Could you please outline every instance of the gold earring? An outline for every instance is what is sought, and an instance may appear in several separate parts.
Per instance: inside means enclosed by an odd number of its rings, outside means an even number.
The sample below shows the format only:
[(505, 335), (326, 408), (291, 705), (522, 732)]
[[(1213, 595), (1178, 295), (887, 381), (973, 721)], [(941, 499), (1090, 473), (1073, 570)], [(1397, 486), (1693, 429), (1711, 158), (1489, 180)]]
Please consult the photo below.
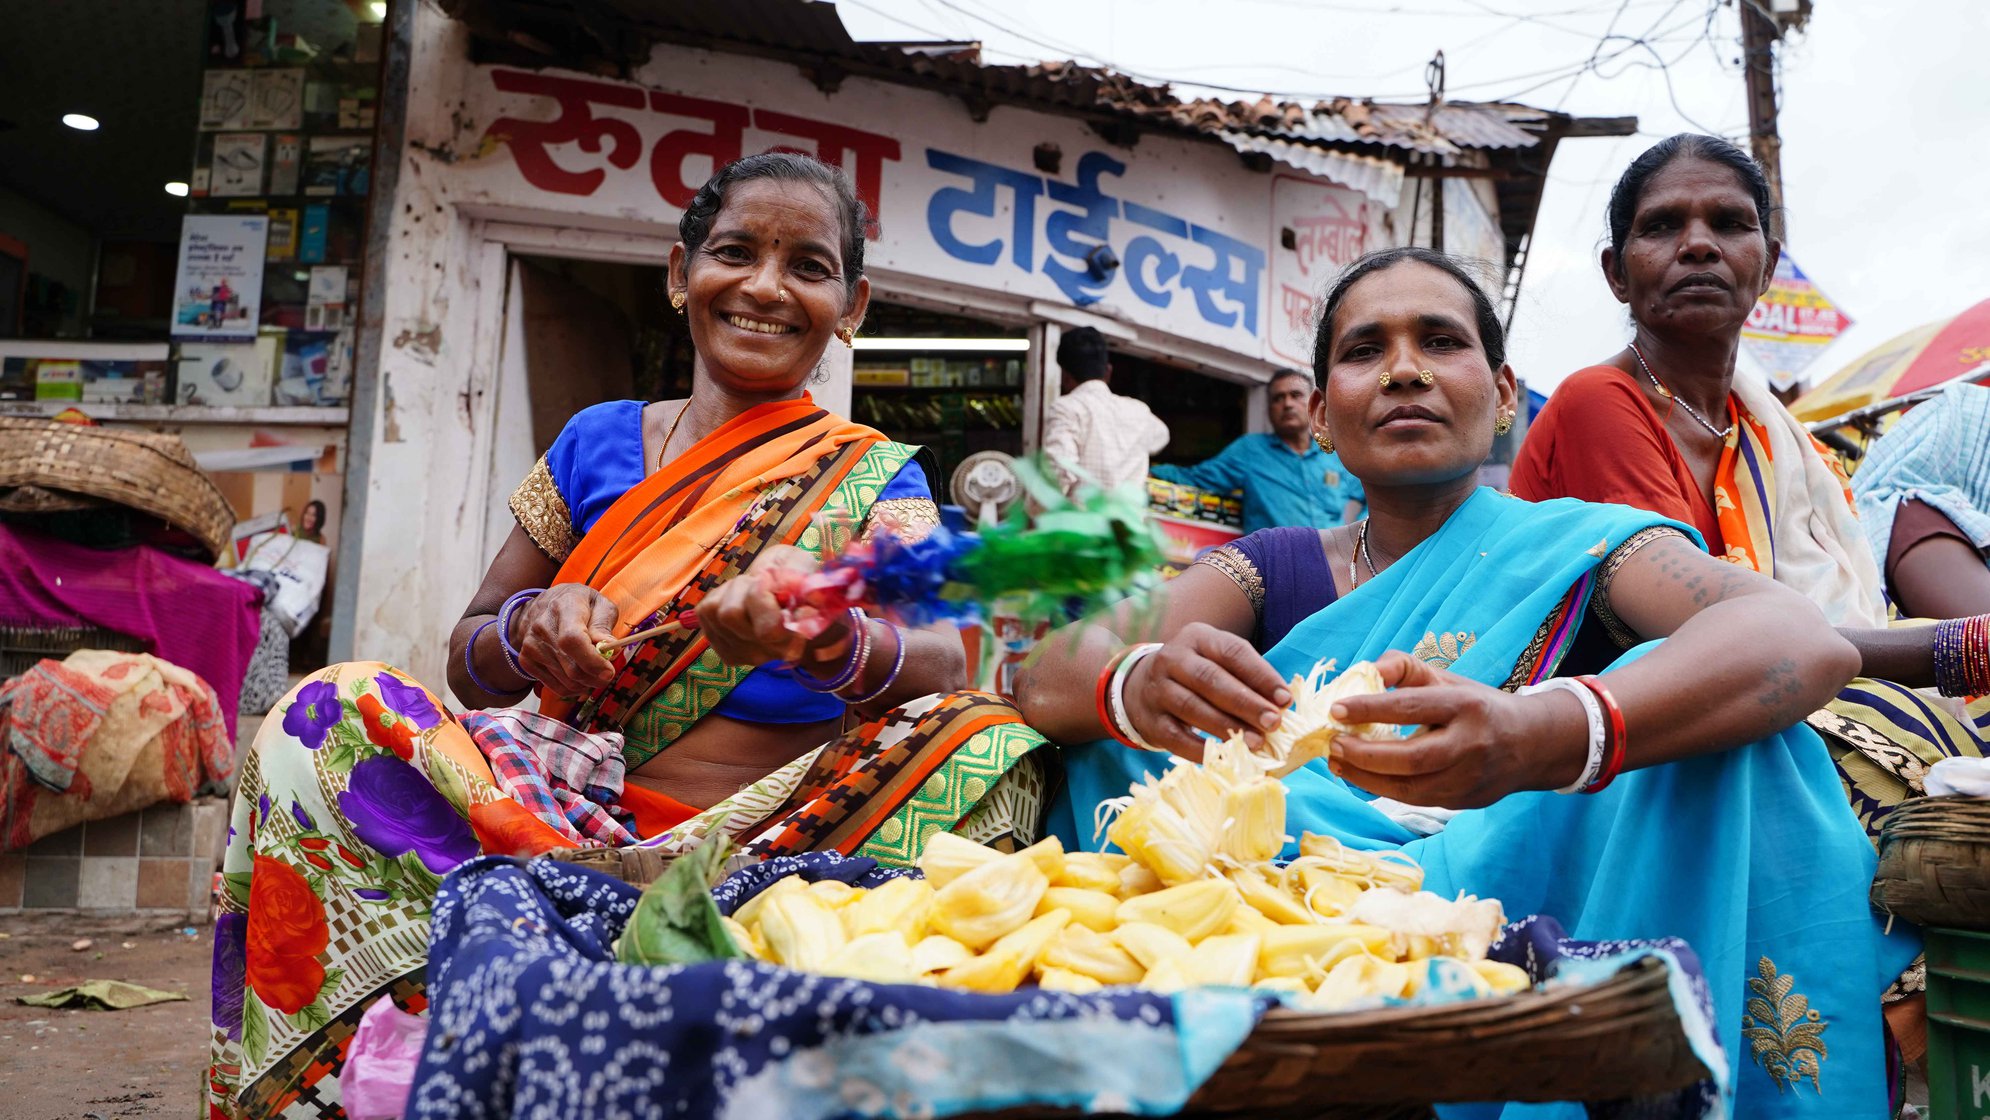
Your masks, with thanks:
[(1427, 369), (1421, 369), (1417, 371), (1417, 380), (1419, 384), (1426, 386), (1433, 384), (1436, 376), (1433, 370)]
[(673, 309), (680, 312), (684, 309), (686, 302), (686, 295), (682, 290), (672, 292), (670, 296), (670, 303)]
[(1334, 443), (1330, 433), (1324, 434), (1317, 431), (1313, 434), (1313, 442), (1324, 452), (1331, 454), (1334, 450)]
[(837, 337), (841, 339), (847, 347), (854, 349), (854, 340), (855, 328), (851, 326), (844, 326), (837, 331)]
[(1514, 423), (1514, 415), (1506, 411), (1501, 411), (1497, 415), (1493, 428), (1495, 434), (1503, 436), (1511, 431)]

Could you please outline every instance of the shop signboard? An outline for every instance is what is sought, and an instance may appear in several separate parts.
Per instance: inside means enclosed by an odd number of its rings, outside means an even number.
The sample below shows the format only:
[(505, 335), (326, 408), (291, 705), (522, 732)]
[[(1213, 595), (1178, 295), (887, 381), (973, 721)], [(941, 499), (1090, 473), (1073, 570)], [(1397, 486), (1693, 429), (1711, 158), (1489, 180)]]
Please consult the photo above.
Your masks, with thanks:
[(1779, 390), (1793, 386), (1807, 367), (1853, 322), (1808, 279), (1785, 249), (1779, 260), (1769, 288), (1752, 309), (1742, 331), (1742, 346), (1765, 373), (1772, 385)]
[(1358, 192), (1313, 179), (1281, 173), (1274, 176), (1271, 189), (1272, 235), (1279, 248), (1289, 251), (1273, 253), (1267, 345), (1273, 354), (1300, 369), (1311, 368), (1311, 341), (1318, 302), (1334, 276), (1366, 250), (1370, 203)]
[[(642, 84), (504, 67), (474, 67), (468, 79), (483, 134), (471, 138), (485, 158), (454, 165), (459, 181), (492, 206), (575, 211), (609, 221), (672, 224), (713, 169), (742, 155), (775, 149), (804, 151), (846, 171), (872, 215), (868, 268), (1086, 308), (1245, 355), (1295, 360), (1275, 282), (1318, 288), (1317, 277), (1375, 239), (1380, 214), (1360, 196), (1316, 180), (1251, 172), (1227, 149), (1183, 139), (1145, 136), (1133, 149), (1109, 145), (1078, 120), (997, 106), (978, 124), (956, 98), (859, 79), (847, 80), (834, 95), (823, 94), (789, 67), (741, 58), (716, 67), (700, 52), (664, 47), (638, 77), (658, 76)], [(1279, 252), (1279, 229), (1296, 221), (1307, 227), (1307, 253)]]

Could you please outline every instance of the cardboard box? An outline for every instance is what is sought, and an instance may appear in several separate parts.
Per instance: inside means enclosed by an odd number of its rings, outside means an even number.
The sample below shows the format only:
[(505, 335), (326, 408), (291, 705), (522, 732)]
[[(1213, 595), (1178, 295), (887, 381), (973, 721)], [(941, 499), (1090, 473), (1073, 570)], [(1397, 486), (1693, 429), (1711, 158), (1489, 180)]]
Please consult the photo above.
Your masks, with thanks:
[(179, 404), (236, 407), (266, 407), (271, 405), (273, 380), (268, 347), (262, 337), (253, 343), (229, 344), (183, 344), (180, 348), (177, 371), (177, 399)]

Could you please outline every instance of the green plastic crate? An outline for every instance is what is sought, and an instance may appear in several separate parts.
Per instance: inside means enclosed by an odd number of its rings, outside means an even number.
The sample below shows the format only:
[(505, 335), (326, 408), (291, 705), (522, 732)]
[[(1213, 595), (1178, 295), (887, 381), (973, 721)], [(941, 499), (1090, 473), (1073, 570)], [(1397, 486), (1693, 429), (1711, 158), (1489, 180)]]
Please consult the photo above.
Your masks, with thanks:
[(1929, 1022), (1928, 1082), (1931, 1116), (1945, 1120), (1990, 1120), (1990, 933), (1928, 927), (1924, 930), (1927, 971), (1927, 999)]

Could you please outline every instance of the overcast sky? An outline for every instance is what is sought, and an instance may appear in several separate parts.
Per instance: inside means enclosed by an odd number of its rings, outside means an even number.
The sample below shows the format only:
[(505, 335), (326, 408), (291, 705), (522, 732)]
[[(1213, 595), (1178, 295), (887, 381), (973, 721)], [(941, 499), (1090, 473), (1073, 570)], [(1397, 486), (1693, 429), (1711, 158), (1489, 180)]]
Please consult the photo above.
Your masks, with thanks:
[[(1073, 57), (1148, 77), (1286, 93), (1424, 100), (1423, 69), (1434, 50), (1446, 51), (1448, 93), (1454, 100), (1511, 100), (1582, 115), (1639, 117), (1640, 136), (1564, 142), (1555, 154), (1514, 328), (1510, 357), (1521, 376), (1540, 391), (1618, 350), (1628, 336), (1626, 316), (1604, 286), (1596, 262), (1610, 185), (1637, 152), (1676, 130), (1712, 131), (1746, 144), (1747, 125), (1736, 9), (1714, 0), (1091, 0), (840, 0), (842, 20), (858, 40), (940, 37), (981, 40), (991, 63)], [(1790, 253), (1810, 277), (1855, 323), (1805, 374), (1812, 384), (1895, 335), (1990, 296), (1990, 87), (1981, 62), (1990, 37), (1990, 0), (1816, 0), (1813, 19), (1783, 53), (1781, 128)]]

